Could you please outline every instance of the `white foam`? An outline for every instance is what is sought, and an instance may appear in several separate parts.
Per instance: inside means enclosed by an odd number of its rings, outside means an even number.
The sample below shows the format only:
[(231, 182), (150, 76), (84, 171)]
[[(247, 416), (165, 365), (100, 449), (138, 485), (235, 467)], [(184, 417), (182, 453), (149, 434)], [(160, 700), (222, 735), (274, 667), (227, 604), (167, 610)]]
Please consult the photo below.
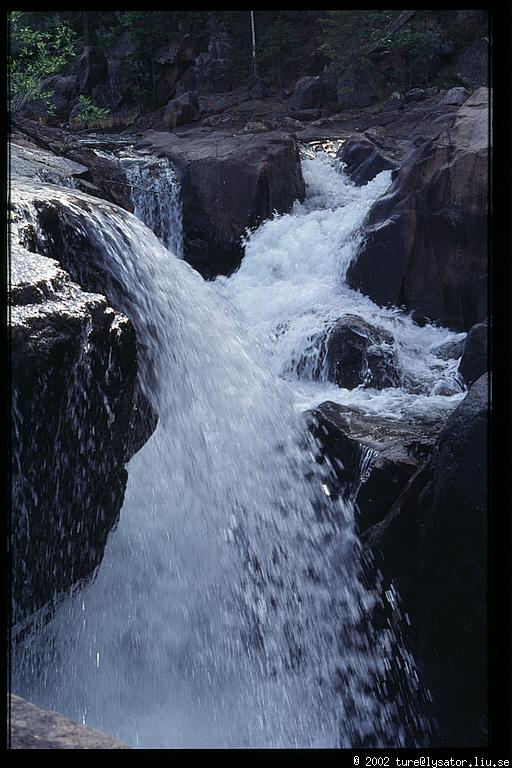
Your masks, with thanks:
[[(382, 403), (383, 412), (388, 413), (390, 402), (401, 414), (420, 415), (433, 406), (437, 413), (453, 409), (462, 396), (460, 383), (456, 377), (458, 360), (443, 360), (435, 354), (436, 348), (448, 341), (462, 340), (466, 335), (428, 324), (420, 328), (408, 314), (396, 308), (382, 308), (347, 285), (345, 278), (349, 264), (355, 256), (362, 237), (362, 224), (371, 206), (388, 189), (391, 179), (390, 171), (384, 171), (364, 187), (358, 187), (351, 183), (334, 161), (320, 152), (315, 158), (303, 161), (303, 171), (307, 187), (307, 198), (302, 204), (296, 203), (291, 214), (276, 216), (246, 238), (245, 255), (239, 270), (229, 278), (218, 278), (216, 284), (238, 309), (249, 333), (254, 335), (265, 349), (274, 372), (288, 381), (296, 393), (298, 407), (317, 405), (329, 393), (330, 398), (346, 403), (353, 402), (373, 412)], [(399, 362), (404, 375), (403, 386), (386, 394), (366, 392), (347, 394), (328, 386), (326, 365), (318, 362), (324, 350), (327, 333), (339, 318), (347, 314), (354, 314), (392, 333)], [(440, 400), (438, 393), (451, 391), (453, 395)], [(320, 378), (319, 384), (311, 384), (312, 378)]]

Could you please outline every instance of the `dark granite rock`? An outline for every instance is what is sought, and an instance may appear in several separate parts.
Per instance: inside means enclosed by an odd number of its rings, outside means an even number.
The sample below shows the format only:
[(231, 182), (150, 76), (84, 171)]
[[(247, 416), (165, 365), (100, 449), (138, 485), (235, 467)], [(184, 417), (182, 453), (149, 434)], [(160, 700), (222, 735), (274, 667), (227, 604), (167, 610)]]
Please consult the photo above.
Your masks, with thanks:
[(83, 579), (89, 578), (100, 563), (109, 532), (117, 522), (126, 483), (125, 462), (144, 444), (156, 425), (137, 384), (137, 348), (134, 328), (129, 320), (109, 307), (104, 296), (83, 292), (55, 262), (13, 243), (11, 253), (11, 310), (13, 406), (12, 552), (13, 623), (21, 622)]
[(233, 82), (232, 46), (230, 38), (225, 28), (220, 24), (214, 24), (211, 31), (207, 52), (199, 53), (196, 62), (196, 67), (198, 87), (201, 93), (223, 93), (231, 90)]
[(353, 315), (346, 315), (341, 318), (331, 330), (327, 343), (327, 359), (330, 379), (343, 388), (352, 389), (360, 385), (380, 389), (399, 384), (401, 377), (398, 361), (394, 348), (393, 335), (382, 328), (373, 326), (360, 317)]
[(464, 350), (465, 340), (461, 341), (453, 341), (447, 342), (442, 345), (434, 350), (435, 355), (443, 360), (456, 359), (462, 356)]
[(104, 54), (98, 47), (90, 46), (85, 46), (78, 60), (77, 65), (78, 88), (80, 94), (91, 94), (93, 88), (108, 77), (108, 72), (107, 63)]
[(459, 109), (455, 124), (451, 130), (422, 145), (408, 157), (389, 190), (370, 210), (364, 226), (364, 239), (356, 259), (349, 268), (347, 278), (350, 285), (361, 290), (379, 304), (404, 306), (411, 310), (418, 321), (433, 319), (455, 329), (466, 330), (487, 316), (487, 242), (488, 90), (480, 89)]
[(489, 87), (489, 55), (490, 53), (489, 42), (486, 37), (482, 37), (472, 43), (458, 58), (454, 67), (456, 76), (464, 85), (473, 88)]
[(72, 104), (78, 93), (78, 84), (77, 77), (73, 75), (69, 76), (55, 75), (45, 80), (43, 86), (44, 90), (50, 91), (52, 94), (51, 100), (54, 113), (56, 118), (65, 118), (69, 114)]
[(77, 188), (82, 190), (88, 194), (110, 201), (133, 213), (133, 205), (130, 195), (130, 187), (120, 162), (96, 154), (93, 150), (77, 143), (75, 134), (68, 131), (53, 127), (39, 125), (31, 120), (26, 119), (16, 116), (15, 127), (18, 135), (23, 135), (36, 145), (60, 159), (55, 162), (60, 162), (63, 157), (73, 161), (83, 166), (82, 172), (74, 174)]
[(435, 95), (438, 89), (436, 87), (426, 88), (422, 88), (416, 87), (405, 93), (404, 98), (404, 104), (408, 104), (414, 102), (422, 101), (426, 99)]
[(193, 92), (186, 92), (177, 98), (170, 100), (165, 109), (163, 120), (165, 127), (169, 129), (174, 129), (178, 126), (193, 122), (199, 119), (199, 104), (197, 94)]
[(442, 97), (440, 101), (440, 105), (445, 105), (462, 106), (466, 102), (470, 95), (469, 91), (463, 87), (454, 87), (447, 91), (447, 93)]
[(385, 79), (381, 73), (369, 60), (357, 57), (350, 63), (340, 75), (337, 86), (337, 99), (342, 109), (349, 109), (368, 106), (377, 103), (383, 98), (385, 89)]
[(485, 322), (473, 326), (469, 332), (465, 342), (463, 354), (458, 369), (468, 387), (469, 387), (489, 369), (488, 350), (488, 324)]
[(439, 727), (433, 746), (484, 746), (487, 742), (487, 472), (488, 377), (486, 373), (475, 382), (464, 399), (448, 419), (429, 458), (413, 476), (383, 521), (366, 531), (363, 536), (366, 547), (373, 552), (385, 577), (399, 586), (404, 610), (409, 613), (415, 640), (415, 654), (424, 671), (425, 681), (432, 694)]
[(371, 128), (363, 133), (350, 136), (338, 151), (337, 156), (345, 165), (345, 171), (355, 184), (359, 186), (364, 185), (382, 171), (388, 169), (392, 170), (398, 168), (398, 161), (403, 154), (397, 143), (387, 135), (384, 129)]
[(310, 430), (320, 446), (322, 456), (331, 466), (338, 483), (331, 491), (331, 495), (338, 494), (355, 502), (357, 528), (360, 533), (384, 519), (407, 484), (433, 447), (436, 436), (442, 428), (440, 421), (399, 421), (380, 416), (366, 414), (359, 409), (327, 401), (305, 415)]
[(385, 102), (380, 105), (380, 112), (391, 112), (397, 110), (402, 110), (404, 103), (403, 97), (401, 93), (397, 91), (392, 94)]
[(128, 30), (124, 30), (105, 51), (106, 70), (102, 79), (92, 88), (91, 94), (94, 105), (114, 110), (129, 102), (133, 97), (132, 93), (134, 84), (133, 73), (124, 65), (137, 50), (137, 44)]
[(178, 82), (191, 67), (193, 67), (196, 59), (193, 42), (190, 36), (186, 35), (172, 42), (160, 49), (156, 58), (158, 69), (158, 73), (156, 87), (156, 100), (159, 105), (164, 105), (175, 96), (177, 89)]
[(291, 110), (310, 110), (321, 106), (323, 89), (320, 76), (307, 76), (298, 80), (293, 93), (288, 100), (288, 105)]
[(240, 239), (247, 229), (272, 216), (274, 210), (282, 213), (290, 211), (295, 199), (303, 199), (306, 193), (295, 139), (275, 130), (256, 134), (230, 133), (203, 128), (190, 130), (184, 127), (172, 133), (148, 132), (140, 145), (169, 158), (181, 175), (185, 259), (206, 277), (232, 271), (239, 263), (242, 253)]

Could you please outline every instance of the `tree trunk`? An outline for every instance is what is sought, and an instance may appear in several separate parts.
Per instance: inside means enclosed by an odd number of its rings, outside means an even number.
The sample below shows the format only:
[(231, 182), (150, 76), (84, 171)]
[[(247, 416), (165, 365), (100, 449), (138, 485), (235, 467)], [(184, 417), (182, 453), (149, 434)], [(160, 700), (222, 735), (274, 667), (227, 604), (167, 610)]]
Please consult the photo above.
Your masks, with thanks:
[(253, 70), (254, 78), (257, 79), (256, 53), (256, 41), (255, 30), (254, 15), (254, 11), (250, 11), (251, 18), (252, 40), (252, 50), (253, 66)]

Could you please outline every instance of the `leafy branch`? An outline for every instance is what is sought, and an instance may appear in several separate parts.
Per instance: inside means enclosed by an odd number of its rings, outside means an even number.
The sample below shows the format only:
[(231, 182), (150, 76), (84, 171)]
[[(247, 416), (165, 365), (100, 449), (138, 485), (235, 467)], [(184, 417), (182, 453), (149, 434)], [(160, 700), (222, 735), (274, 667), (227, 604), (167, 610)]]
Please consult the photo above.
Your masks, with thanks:
[(12, 11), (10, 15), (9, 95), (11, 112), (18, 112), (30, 101), (36, 98), (41, 98), (50, 110), (52, 92), (44, 88), (44, 82), (47, 78), (60, 72), (70, 61), (75, 54), (76, 33), (65, 24), (59, 24), (51, 31), (45, 32), (36, 30), (24, 24), (24, 12)]

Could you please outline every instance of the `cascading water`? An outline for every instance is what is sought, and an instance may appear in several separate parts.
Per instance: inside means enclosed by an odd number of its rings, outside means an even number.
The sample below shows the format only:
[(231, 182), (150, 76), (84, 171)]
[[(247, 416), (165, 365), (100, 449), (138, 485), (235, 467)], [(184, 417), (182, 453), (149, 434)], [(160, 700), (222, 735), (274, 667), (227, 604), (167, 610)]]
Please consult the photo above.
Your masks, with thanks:
[(181, 195), (179, 176), (172, 166), (168, 159), (134, 151), (132, 137), (110, 136), (107, 141), (102, 137), (93, 134), (82, 138), (81, 144), (91, 149), (98, 155), (121, 163), (130, 187), (130, 195), (134, 208), (134, 215), (146, 224), (146, 225), (171, 252), (179, 258), (183, 258), (183, 233)]
[[(390, 622), (383, 630), (372, 627), (372, 614), (381, 597), (363, 586), (350, 504), (326, 497), (324, 471), (311, 460), (312, 451), (288, 387), (271, 373), (260, 345), (249, 342), (233, 308), (218, 286), (205, 283), (185, 262), (173, 258), (140, 221), (114, 206), (54, 187), (24, 188), (17, 203), (30, 209), (34, 194), (63, 208), (74, 229), (89, 238), (110, 276), (111, 301), (135, 321), (141, 347), (141, 386), (160, 419), (155, 433), (128, 465), (129, 479), (119, 526), (111, 535), (96, 579), (62, 603), (48, 623), (39, 625), (13, 650), (13, 691), (142, 747), (272, 747), (401, 746), (428, 740), (428, 724), (421, 715), (420, 688), (412, 659), (401, 644), (399, 629)], [(299, 211), (289, 218), (321, 232), (327, 226)], [(403, 671), (398, 693), (390, 683), (390, 673), (400, 667)], [(282, 227), (285, 217), (263, 227)]]
[(183, 239), (180, 188), (177, 175), (167, 159), (148, 156), (135, 156), (131, 153), (124, 152), (119, 156), (131, 188), (131, 195), (134, 206), (134, 214), (146, 224), (156, 235), (165, 246), (179, 258), (183, 258)]
[[(361, 239), (361, 225), (372, 203), (386, 192), (391, 180), (390, 171), (384, 171), (364, 187), (355, 187), (325, 153), (319, 153), (315, 158), (303, 160), (303, 172), (307, 187), (307, 199), (301, 204), (297, 202), (291, 215), (276, 216), (246, 238), (244, 259), (238, 271), (229, 278), (219, 277), (215, 283), (239, 310), (243, 322), (259, 340), (276, 375), (285, 378), (293, 389), (298, 406), (303, 409), (315, 406), (327, 399), (392, 418), (404, 417), (438, 418), (454, 408), (464, 395), (456, 374), (458, 360), (444, 360), (435, 352), (444, 342), (461, 340), (464, 336), (430, 324), (420, 327), (408, 315), (396, 308), (382, 308), (346, 284), (345, 275)], [(343, 389), (328, 381), (326, 358), (326, 343), (330, 331), (338, 319), (347, 314), (360, 316), (373, 325), (381, 327), (392, 334), (403, 377), (402, 385), (379, 390), (367, 388)]]

